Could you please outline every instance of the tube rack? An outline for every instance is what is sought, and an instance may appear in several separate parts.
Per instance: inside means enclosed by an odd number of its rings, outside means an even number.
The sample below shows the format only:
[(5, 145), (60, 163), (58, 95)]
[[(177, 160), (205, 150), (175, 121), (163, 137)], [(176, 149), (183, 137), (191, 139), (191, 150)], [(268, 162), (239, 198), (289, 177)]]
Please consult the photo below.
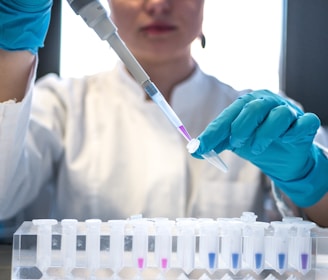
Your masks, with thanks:
[(141, 217), (124, 220), (111, 220), (106, 222), (96, 219), (91, 219), (81, 222), (71, 219), (57, 220), (43, 219), (24, 222), (15, 233), (13, 239), (12, 280), (31, 279), (196, 279), (202, 280), (211, 279), (243, 279), (247, 280), (264, 279), (268, 280), (283, 279), (293, 280), (300, 279), (325, 279), (328, 274), (328, 230), (320, 228), (313, 223), (296, 217), (285, 218), (281, 221), (267, 223), (256, 221), (256, 214), (246, 211), (240, 218), (213, 219), (179, 218), (172, 220), (165, 218), (146, 219)]

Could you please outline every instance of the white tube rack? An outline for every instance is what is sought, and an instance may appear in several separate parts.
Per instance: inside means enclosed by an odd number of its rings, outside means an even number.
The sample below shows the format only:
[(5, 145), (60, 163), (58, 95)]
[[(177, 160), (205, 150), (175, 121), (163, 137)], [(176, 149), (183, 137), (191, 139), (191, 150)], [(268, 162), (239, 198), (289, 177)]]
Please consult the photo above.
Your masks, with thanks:
[(174, 220), (163, 218), (139, 218), (104, 222), (97, 219), (92, 219), (82, 222), (70, 219), (60, 221), (47, 219), (24, 222), (15, 233), (13, 239), (12, 280), (53, 279), (196, 279), (202, 280), (211, 279), (221, 279), (225, 280), (236, 279), (254, 280), (259, 279), (274, 280), (286, 279), (290, 280), (303, 279), (327, 279), (328, 271), (328, 231), (300, 218), (289, 218), (269, 223), (257, 222), (255, 213), (245, 212), (240, 218), (230, 219), (207, 219), (181, 218)]

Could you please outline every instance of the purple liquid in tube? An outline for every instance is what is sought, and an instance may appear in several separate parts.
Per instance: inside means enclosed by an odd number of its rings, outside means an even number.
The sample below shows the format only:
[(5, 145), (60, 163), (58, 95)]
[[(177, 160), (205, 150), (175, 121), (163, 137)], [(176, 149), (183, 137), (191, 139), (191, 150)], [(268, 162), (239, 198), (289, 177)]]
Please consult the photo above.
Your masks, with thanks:
[(308, 265), (308, 254), (304, 253), (302, 254), (301, 255), (301, 266), (303, 270), (307, 269)]
[(179, 126), (179, 128), (180, 133), (182, 133), (182, 135), (188, 140), (186, 141), (190, 141), (192, 139), (185, 127), (183, 125)]

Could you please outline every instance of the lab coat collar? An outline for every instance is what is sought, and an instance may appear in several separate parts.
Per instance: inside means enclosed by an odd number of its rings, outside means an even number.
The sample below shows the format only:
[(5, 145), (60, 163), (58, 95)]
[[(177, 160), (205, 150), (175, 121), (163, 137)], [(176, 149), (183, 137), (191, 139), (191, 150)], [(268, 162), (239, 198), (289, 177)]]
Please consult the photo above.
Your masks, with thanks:
[[(172, 93), (173, 95), (176, 93), (183, 91), (195, 91), (195, 88), (201, 88), (202, 84), (204, 81), (204, 74), (200, 68), (198, 64), (196, 64), (195, 68), (192, 74), (185, 80), (179, 84), (175, 86)], [(116, 68), (119, 76), (123, 83), (129, 85), (140, 98), (145, 98), (145, 94), (142, 88), (128, 72), (124, 65), (122, 61), (118, 61)]]
[(175, 94), (175, 92), (187, 91), (196, 91), (194, 90), (200, 88), (202, 84), (204, 81), (204, 74), (200, 68), (198, 64), (196, 64), (195, 68), (192, 74), (185, 80), (175, 86), (173, 90), (173, 94)]

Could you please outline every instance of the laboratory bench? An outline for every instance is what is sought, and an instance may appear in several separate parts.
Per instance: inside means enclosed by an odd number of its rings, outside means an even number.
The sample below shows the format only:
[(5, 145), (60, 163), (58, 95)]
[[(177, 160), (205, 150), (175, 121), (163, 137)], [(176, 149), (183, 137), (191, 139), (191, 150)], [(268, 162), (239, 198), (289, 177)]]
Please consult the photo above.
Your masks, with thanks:
[(12, 246), (7, 244), (0, 244), (0, 279), (3, 280), (10, 280), (11, 278), (11, 268)]

